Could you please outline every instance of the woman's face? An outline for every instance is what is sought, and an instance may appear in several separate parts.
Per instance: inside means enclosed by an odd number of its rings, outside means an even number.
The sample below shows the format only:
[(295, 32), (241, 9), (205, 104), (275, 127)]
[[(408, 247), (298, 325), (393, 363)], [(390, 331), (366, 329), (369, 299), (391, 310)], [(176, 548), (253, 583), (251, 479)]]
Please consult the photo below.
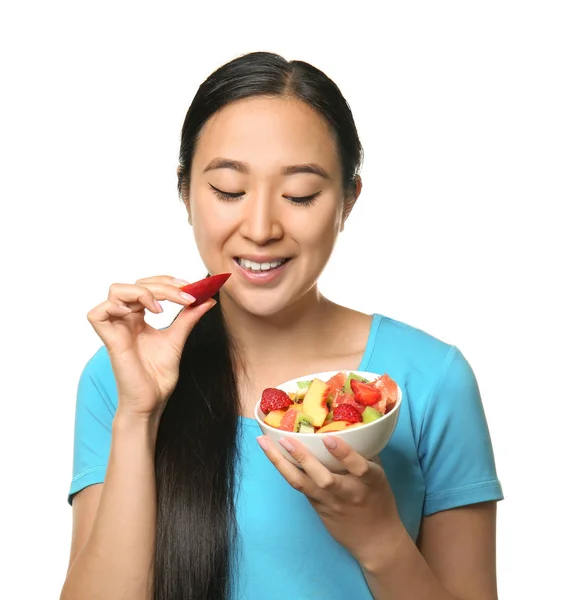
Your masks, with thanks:
[(344, 200), (341, 167), (333, 137), (324, 119), (307, 105), (294, 99), (257, 97), (231, 104), (212, 117), (203, 127), (192, 165), (189, 190), (186, 199), (197, 245), (204, 263), (210, 273), (233, 272), (224, 290), (236, 304), (255, 315), (271, 316), (297, 301), (314, 287), (332, 252), (336, 239), (354, 199)]

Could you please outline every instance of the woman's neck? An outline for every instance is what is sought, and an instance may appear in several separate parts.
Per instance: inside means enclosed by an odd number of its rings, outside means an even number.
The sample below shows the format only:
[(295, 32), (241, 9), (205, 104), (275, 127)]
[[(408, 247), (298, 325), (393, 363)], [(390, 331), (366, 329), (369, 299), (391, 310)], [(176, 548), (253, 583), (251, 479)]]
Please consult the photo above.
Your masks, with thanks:
[(326, 349), (326, 335), (334, 325), (334, 318), (341, 308), (323, 297), (315, 287), (295, 303), (272, 316), (256, 316), (244, 310), (228, 298), (221, 298), (221, 304), (232, 334), (245, 364), (269, 363), (273, 360), (278, 360), (282, 356), (291, 356), (293, 361), (305, 359)]

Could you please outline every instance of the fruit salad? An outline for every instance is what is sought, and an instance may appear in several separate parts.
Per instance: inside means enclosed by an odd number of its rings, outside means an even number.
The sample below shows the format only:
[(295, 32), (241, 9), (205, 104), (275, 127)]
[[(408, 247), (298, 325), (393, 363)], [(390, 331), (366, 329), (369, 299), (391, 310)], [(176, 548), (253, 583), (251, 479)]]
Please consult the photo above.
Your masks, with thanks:
[(396, 383), (389, 375), (384, 374), (370, 381), (352, 371), (348, 376), (343, 372), (339, 372), (326, 381), (316, 378), (309, 381), (298, 381), (294, 392), (286, 392), (276, 388), (268, 388), (263, 391), (259, 409), (264, 413), (264, 422), (277, 429), (299, 433), (329, 433), (360, 426), (373, 422), (391, 411), (396, 405), (398, 398), (398, 388)]

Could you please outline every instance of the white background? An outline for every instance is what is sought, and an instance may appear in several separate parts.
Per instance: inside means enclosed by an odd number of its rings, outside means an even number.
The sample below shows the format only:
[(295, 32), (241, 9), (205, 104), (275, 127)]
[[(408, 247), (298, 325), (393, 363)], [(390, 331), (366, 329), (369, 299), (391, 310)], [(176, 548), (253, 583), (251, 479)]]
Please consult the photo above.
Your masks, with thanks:
[(556, 598), (560, 592), (561, 497), (554, 490), (560, 476), (562, 337), (561, 314), (561, 218), (555, 215), (563, 200), (562, 19), (560, 2), (289, 2), (267, 3), (242, 0), (228, 3), (155, 2), (19, 2), (0, 12), (1, 99), (0, 124), (2, 307), (2, 501), (0, 542), (3, 557), (0, 598), (56, 599), (66, 571), (72, 512), (65, 500), (71, 476), (75, 392), (80, 370), (100, 343), (84, 315), (105, 298), (109, 284), (164, 273), (193, 280), (204, 275), (176, 189), (175, 172), (182, 119), (199, 84), (215, 67), (244, 52), (264, 49), (316, 64), (338, 83), (352, 107), (365, 149), (364, 190), (321, 283), (326, 296), (359, 309), (401, 319), (458, 346), (471, 362), (480, 383), (506, 499), (498, 508), (498, 574), (501, 599)]

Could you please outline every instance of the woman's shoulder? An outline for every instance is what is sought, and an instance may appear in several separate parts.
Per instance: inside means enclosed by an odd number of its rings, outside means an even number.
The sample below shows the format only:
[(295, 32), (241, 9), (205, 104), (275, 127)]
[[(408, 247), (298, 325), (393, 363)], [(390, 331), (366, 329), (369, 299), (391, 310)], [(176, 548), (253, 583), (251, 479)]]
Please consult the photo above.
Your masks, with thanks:
[(434, 359), (441, 360), (452, 350), (453, 344), (432, 333), (426, 329), (420, 326), (393, 318), (389, 316), (375, 314), (374, 317), (375, 324), (378, 328), (377, 336), (384, 339), (385, 343), (403, 352), (410, 353), (417, 355), (424, 355)]
[(452, 411), (459, 412), (462, 403), (465, 407), (466, 414), (480, 414), (480, 393), (474, 371), (466, 358), (457, 346), (440, 338), (417, 326), (383, 315), (374, 315), (374, 333), (372, 346), (365, 370), (377, 373), (387, 373), (398, 383), (405, 395), (409, 409), (410, 417), (415, 429), (420, 432), (427, 416), (431, 413), (433, 418), (428, 421), (438, 425), (451, 421)]
[(108, 370), (111, 374), (111, 363), (107, 349), (105, 345), (101, 345), (92, 353), (87, 358), (84, 367), (83, 374), (103, 376), (107, 376)]
[(116, 383), (109, 355), (106, 346), (102, 345), (88, 357), (81, 373), (79, 383), (79, 389), (91, 389), (96, 390), (106, 403), (116, 407), (117, 395)]
[(374, 314), (374, 320), (379, 320), (379, 329), (378, 334), (386, 337), (386, 341), (391, 342), (395, 345), (399, 344), (407, 347), (416, 352), (423, 351), (426, 353), (441, 355), (448, 352), (452, 347), (452, 343), (443, 339), (421, 326), (396, 319), (387, 315)]
[(373, 325), (369, 343), (366, 353), (366, 370), (383, 370), (401, 379), (415, 380), (425, 387), (434, 385), (444, 373), (453, 360), (466, 361), (457, 346), (433, 334), (421, 327), (386, 315), (374, 314), (373, 319)]

